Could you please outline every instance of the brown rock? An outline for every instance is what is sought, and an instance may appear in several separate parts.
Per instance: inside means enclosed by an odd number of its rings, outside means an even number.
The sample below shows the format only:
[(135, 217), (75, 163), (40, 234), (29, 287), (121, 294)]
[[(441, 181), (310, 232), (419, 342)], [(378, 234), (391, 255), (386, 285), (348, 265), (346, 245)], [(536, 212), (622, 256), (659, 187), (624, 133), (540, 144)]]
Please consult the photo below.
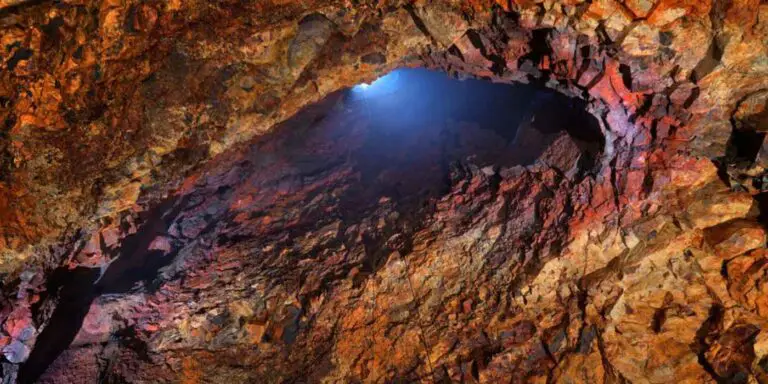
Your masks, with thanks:
[[(0, 0), (0, 319), (3, 380), (26, 382), (444, 382), (764, 382), (768, 345), (764, 330), (768, 313), (763, 191), (766, 119), (768, 6), (760, 1), (631, 0), (559, 1), (388, 1), (124, 2)], [(374, 122), (357, 112), (341, 90), (411, 65), (499, 82), (528, 82), (581, 100), (575, 108), (595, 119), (593, 128), (571, 122), (573, 107), (535, 108), (510, 144), (493, 135), (470, 140), (481, 129), (455, 125), (459, 157), (437, 144), (446, 136), (426, 126), (415, 136), (373, 136)], [(728, 172), (746, 169), (749, 178), (735, 182)], [(487, 145), (485, 153), (464, 153), (468, 145)], [(757, 166), (733, 164), (756, 158)]]

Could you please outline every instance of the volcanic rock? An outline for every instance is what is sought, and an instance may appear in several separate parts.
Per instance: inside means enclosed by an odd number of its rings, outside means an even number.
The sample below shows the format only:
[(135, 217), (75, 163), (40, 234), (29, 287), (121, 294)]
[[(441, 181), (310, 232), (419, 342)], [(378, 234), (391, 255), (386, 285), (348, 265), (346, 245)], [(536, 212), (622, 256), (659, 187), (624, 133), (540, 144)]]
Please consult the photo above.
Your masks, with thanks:
[[(161, 382), (379, 382), (768, 383), (767, 219), (768, 3), (756, 0), (340, 1), (56, 1), (0, 0), (0, 372), (4, 383)], [(541, 90), (512, 139), (467, 121), (428, 125), (417, 131), (385, 132), (348, 99), (352, 85), (370, 82), (400, 67), (425, 67), (455, 76), (510, 84), (527, 83)]]

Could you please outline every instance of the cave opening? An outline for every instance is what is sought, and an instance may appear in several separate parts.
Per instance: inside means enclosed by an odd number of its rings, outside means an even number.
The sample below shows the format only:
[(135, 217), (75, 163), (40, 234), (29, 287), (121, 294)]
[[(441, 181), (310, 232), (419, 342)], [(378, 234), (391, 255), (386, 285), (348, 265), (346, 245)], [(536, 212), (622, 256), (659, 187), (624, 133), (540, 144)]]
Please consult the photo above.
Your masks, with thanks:
[[(90, 309), (103, 296), (154, 292), (167, 281), (187, 281), (191, 262), (204, 249), (259, 249), (259, 256), (248, 262), (273, 263), (268, 277), (301, 293), (306, 301), (356, 269), (356, 284), (381, 268), (394, 251), (407, 254), (413, 234), (428, 220), (442, 196), (472, 175), (483, 174), (492, 190), (501, 173), (539, 166), (553, 169), (565, 178), (579, 179), (596, 171), (605, 141), (596, 118), (588, 112), (585, 102), (537, 86), (520, 84), (497, 84), (481, 79), (456, 80), (443, 72), (402, 67), (370, 83), (339, 91), (305, 108), (261, 137), (206, 164), (194, 188), (154, 206), (133, 218), (135, 229), (111, 250), (99, 241), (110, 262), (100, 266), (59, 269), (59, 285), (52, 287), (50, 300), (56, 304), (52, 320), (39, 337), (20, 373), (22, 381), (33, 382), (71, 346), (86, 344), (96, 338), (81, 331)], [(362, 242), (362, 256), (352, 257), (317, 283), (301, 270), (308, 259), (328, 260), (339, 249), (353, 249)], [(295, 342), (295, 332), (283, 333), (283, 342)], [(75, 264), (87, 251), (87, 246), (75, 252)]]
[[(387, 184), (399, 196), (413, 195), (420, 187), (408, 186), (408, 180), (415, 177), (424, 181), (425, 175), (445, 174), (451, 163), (468, 162), (480, 167), (497, 167), (529, 166), (540, 161), (572, 177), (579, 177), (593, 170), (606, 142), (595, 117), (588, 112), (585, 102), (536, 85), (495, 83), (482, 79), (469, 78), (460, 80), (452, 78), (444, 72), (421, 68), (399, 68), (370, 83), (362, 83), (338, 95), (340, 105), (323, 115), (323, 119), (365, 124), (365, 137), (359, 150), (358, 164), (363, 184), (375, 182)], [(398, 176), (383, 176), (377, 167), (399, 168)]]
[(485, 79), (455, 79), (444, 72), (422, 68), (399, 68), (373, 81), (332, 94), (322, 101), (306, 108), (278, 126), (273, 133), (259, 139), (256, 147), (272, 145), (267, 142), (280, 142), (277, 152), (296, 154), (282, 160), (303, 177), (325, 171), (336, 164), (347, 163), (358, 177), (357, 181), (340, 200), (341, 214), (346, 219), (355, 220), (365, 215), (383, 198), (396, 200), (404, 212), (414, 212), (414, 207), (424, 206), (442, 196), (451, 186), (451, 175), (457, 166), (471, 165), (491, 175), (503, 169), (541, 165), (554, 168), (564, 176), (578, 179), (596, 170), (605, 142), (598, 120), (587, 110), (586, 102), (537, 85), (494, 83)]

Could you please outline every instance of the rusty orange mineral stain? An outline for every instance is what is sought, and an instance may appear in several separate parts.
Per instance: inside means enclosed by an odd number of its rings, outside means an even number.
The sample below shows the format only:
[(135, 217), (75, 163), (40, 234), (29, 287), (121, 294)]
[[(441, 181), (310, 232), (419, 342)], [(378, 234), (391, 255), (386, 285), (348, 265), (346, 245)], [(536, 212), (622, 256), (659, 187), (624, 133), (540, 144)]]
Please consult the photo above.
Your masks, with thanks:
[(202, 382), (202, 370), (200, 364), (194, 356), (188, 356), (183, 359), (182, 364), (182, 375), (181, 382), (184, 384), (197, 384)]

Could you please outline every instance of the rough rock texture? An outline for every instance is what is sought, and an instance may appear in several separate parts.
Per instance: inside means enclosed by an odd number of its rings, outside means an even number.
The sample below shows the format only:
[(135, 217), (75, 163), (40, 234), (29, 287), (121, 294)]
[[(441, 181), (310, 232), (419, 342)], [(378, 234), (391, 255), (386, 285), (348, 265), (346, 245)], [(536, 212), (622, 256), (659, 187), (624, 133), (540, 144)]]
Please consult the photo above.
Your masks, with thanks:
[[(768, 91), (768, 4), (761, 0), (363, 1), (62, 1), (0, 0), (0, 270), (3, 274), (0, 338), (3, 382), (253, 382), (768, 382), (768, 313), (765, 230), (768, 207), (768, 144), (764, 144)], [(543, 147), (537, 162), (484, 168), (419, 147), (418, 139), (380, 164), (344, 151), (366, 153), (373, 140), (360, 119), (330, 124), (305, 111), (288, 121), (301, 108), (333, 95), (313, 108), (329, 108), (336, 91), (404, 65), (439, 68), (457, 76), (474, 76), (501, 82), (530, 82), (582, 99), (601, 129), (601, 139), (568, 126), (544, 135), (519, 133)], [(585, 151), (599, 141), (602, 151)]]

